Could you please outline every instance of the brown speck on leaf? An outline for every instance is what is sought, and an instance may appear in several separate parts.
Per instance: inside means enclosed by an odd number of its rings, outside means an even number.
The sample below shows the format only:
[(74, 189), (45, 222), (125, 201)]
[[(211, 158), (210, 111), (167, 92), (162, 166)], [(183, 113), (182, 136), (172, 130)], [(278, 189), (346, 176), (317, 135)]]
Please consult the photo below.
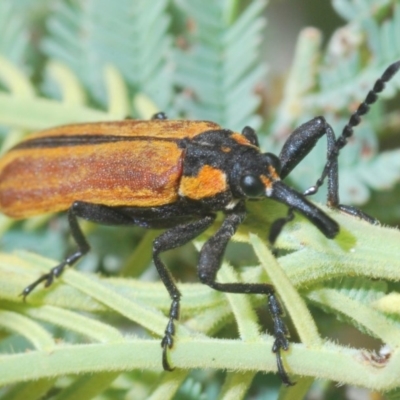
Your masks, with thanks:
[(367, 351), (365, 350), (361, 351), (361, 358), (363, 362), (372, 366), (372, 367), (379, 368), (384, 368), (390, 359), (391, 353), (390, 349), (386, 346), (383, 346), (377, 354), (374, 350), (373, 352)]

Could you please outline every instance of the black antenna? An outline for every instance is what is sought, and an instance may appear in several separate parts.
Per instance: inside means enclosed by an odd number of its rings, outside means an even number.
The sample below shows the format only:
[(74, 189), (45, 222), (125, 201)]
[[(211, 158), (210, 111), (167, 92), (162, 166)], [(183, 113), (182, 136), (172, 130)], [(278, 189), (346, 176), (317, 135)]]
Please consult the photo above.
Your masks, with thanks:
[(330, 169), (332, 164), (337, 158), (341, 149), (347, 144), (348, 140), (353, 134), (353, 128), (359, 124), (363, 115), (367, 114), (372, 104), (375, 103), (378, 98), (378, 94), (383, 91), (387, 82), (397, 73), (400, 68), (400, 60), (399, 60), (388, 67), (382, 75), (375, 83), (371, 91), (370, 90), (365, 99), (359, 106), (357, 110), (350, 116), (349, 121), (345, 126), (340, 137), (335, 142), (335, 144), (328, 156), (327, 162), (322, 173), (321, 177), (317, 180), (316, 184), (305, 191), (303, 195), (314, 195), (322, 185)]

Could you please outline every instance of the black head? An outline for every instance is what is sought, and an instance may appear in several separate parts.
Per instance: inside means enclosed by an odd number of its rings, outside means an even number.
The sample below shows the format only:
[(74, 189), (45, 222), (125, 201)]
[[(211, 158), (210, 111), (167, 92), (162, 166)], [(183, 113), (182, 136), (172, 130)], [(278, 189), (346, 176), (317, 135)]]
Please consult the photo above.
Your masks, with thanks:
[(249, 150), (236, 157), (233, 167), (229, 173), (231, 190), (235, 197), (242, 198), (260, 198), (267, 197), (276, 200), (289, 206), (294, 210), (299, 212), (307, 218), (327, 237), (332, 238), (336, 236), (339, 230), (338, 224), (312, 203), (307, 200), (305, 196), (283, 183), (280, 178), (281, 166), (280, 159), (275, 155), (271, 153), (258, 153), (253, 149)]
[(278, 157), (271, 153), (262, 154), (255, 151), (247, 151), (237, 159), (231, 171), (231, 186), (233, 186), (234, 192), (241, 197), (250, 198), (270, 197), (274, 182), (280, 179), (280, 161)]

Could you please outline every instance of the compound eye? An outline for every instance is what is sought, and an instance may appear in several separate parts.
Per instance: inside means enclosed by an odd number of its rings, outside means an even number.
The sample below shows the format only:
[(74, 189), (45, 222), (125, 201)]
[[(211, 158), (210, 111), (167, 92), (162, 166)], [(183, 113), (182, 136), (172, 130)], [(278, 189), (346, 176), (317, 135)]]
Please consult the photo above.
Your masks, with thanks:
[(258, 197), (264, 194), (265, 190), (265, 189), (264, 185), (258, 176), (250, 175), (246, 175), (241, 178), (240, 185), (242, 190), (245, 194), (246, 195), (250, 197)]
[(266, 153), (262, 155), (263, 159), (263, 161), (267, 164), (271, 165), (274, 169), (278, 175), (280, 175), (281, 169), (281, 163), (278, 157), (275, 155), (271, 153)]

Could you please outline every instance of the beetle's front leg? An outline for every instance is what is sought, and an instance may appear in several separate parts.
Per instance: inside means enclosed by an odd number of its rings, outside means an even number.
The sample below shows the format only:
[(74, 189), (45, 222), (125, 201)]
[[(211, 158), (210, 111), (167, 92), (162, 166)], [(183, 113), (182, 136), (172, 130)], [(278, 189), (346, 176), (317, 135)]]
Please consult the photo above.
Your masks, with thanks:
[[(355, 207), (342, 204), (339, 201), (339, 186), (337, 152), (337, 141), (332, 127), (327, 123), (323, 117), (317, 117), (297, 129), (289, 138), (282, 149), (281, 156), (284, 161), (288, 153), (293, 152), (293, 148), (296, 149), (295, 154), (290, 159), (291, 161), (296, 160), (296, 164), (292, 165), (290, 170), (307, 155), (321, 135), (326, 134), (327, 140), (327, 162), (321, 177), (317, 180), (316, 184), (307, 189), (303, 194), (307, 196), (315, 194), (323, 184), (326, 176), (328, 180), (327, 195), (327, 205), (334, 209), (338, 209), (350, 215), (356, 216), (371, 223), (376, 223), (377, 220)], [(307, 151), (300, 150), (303, 146)]]
[[(314, 147), (320, 138), (325, 134), (327, 139), (327, 157), (329, 157), (335, 149), (336, 141), (335, 135), (332, 128), (323, 117), (317, 117), (305, 123), (296, 129), (289, 137), (285, 143), (279, 156), (281, 163), (281, 178), (284, 179), (309, 153)], [(317, 181), (315, 185), (311, 187), (304, 192), (306, 196), (315, 194), (323, 183), (325, 178), (328, 177), (328, 191), (327, 204), (333, 208), (341, 208), (339, 202), (338, 185), (338, 162), (336, 157), (332, 157), (325, 168), (323, 176)]]
[[(400, 68), (400, 60), (388, 66), (382, 75), (375, 83), (372, 88), (368, 93), (364, 100), (350, 117), (341, 134), (338, 139), (328, 145), (328, 155), (324, 170), (314, 186), (309, 189), (305, 194), (314, 194), (323, 183), (326, 176), (329, 181), (332, 170), (336, 168), (336, 176), (337, 174), (337, 158), (341, 149), (346, 145), (353, 134), (353, 130), (360, 122), (363, 116), (369, 112), (370, 106), (374, 104), (378, 98), (379, 94), (383, 91), (387, 82), (393, 78)], [(328, 185), (328, 204), (332, 207), (337, 208), (351, 215), (357, 216), (371, 223), (377, 223), (378, 221), (354, 207), (339, 204), (338, 196), (337, 195), (338, 190), (337, 181), (334, 188), (332, 189)], [(329, 203), (329, 195), (332, 190), (336, 193), (336, 201)], [(327, 128), (332, 130), (330, 126), (325, 123)]]
[(221, 227), (204, 245), (201, 250), (198, 271), (201, 282), (216, 290), (223, 292), (249, 294), (263, 294), (268, 296), (268, 307), (273, 319), (275, 341), (272, 350), (276, 354), (278, 371), (283, 383), (288, 386), (293, 384), (290, 380), (283, 366), (280, 352), (281, 348), (285, 350), (289, 349), (288, 330), (282, 318), (283, 313), (282, 308), (276, 295), (273, 286), (269, 284), (229, 283), (222, 283), (216, 282), (216, 276), (221, 264), (226, 247), (229, 241), (236, 231), (237, 227), (241, 224), (244, 219), (246, 214), (243, 205), (239, 205), (236, 209), (227, 215)]
[(181, 295), (169, 271), (159, 257), (160, 253), (179, 247), (187, 243), (199, 235), (209, 227), (211, 226), (215, 219), (215, 215), (211, 214), (204, 216), (198, 220), (176, 226), (168, 230), (155, 239), (153, 245), (153, 259), (158, 272), (161, 279), (167, 289), (172, 301), (169, 313), (169, 320), (165, 331), (165, 335), (160, 343), (163, 349), (162, 363), (164, 370), (173, 370), (170, 365), (167, 358), (167, 349), (172, 348), (174, 339), (175, 330), (174, 321), (179, 319), (180, 303), (180, 299)]
[[(286, 141), (279, 156), (281, 166), (280, 177), (283, 179), (288, 176), (293, 169), (305, 158), (314, 147), (318, 141), (322, 136), (326, 135), (327, 139), (327, 155), (335, 147), (335, 135), (333, 129), (328, 125), (323, 117), (317, 117), (299, 126), (294, 130)], [(328, 171), (328, 204), (335, 208), (339, 202), (338, 193), (338, 170), (337, 159), (334, 159)], [(269, 237), (269, 241), (273, 244), (286, 224), (294, 219), (293, 209), (289, 208), (287, 216), (274, 221), (271, 227)], [(315, 190), (308, 189), (304, 194), (309, 195), (315, 194), (318, 189), (313, 187)]]
[(322, 185), (326, 177), (328, 178), (328, 205), (341, 210), (351, 215), (357, 216), (371, 223), (375, 223), (378, 221), (354, 207), (345, 205), (339, 204), (338, 187), (338, 169), (337, 158), (341, 149), (346, 145), (353, 134), (353, 130), (360, 122), (362, 117), (368, 113), (371, 105), (375, 103), (379, 95), (384, 89), (387, 82), (393, 78), (400, 68), (400, 60), (389, 66), (375, 83), (355, 112), (351, 115), (349, 120), (338, 139), (336, 139), (333, 130), (321, 116), (299, 127), (288, 139), (283, 148), (280, 156), (282, 164), (283, 177), (287, 175), (304, 157), (311, 149), (322, 135), (326, 133), (328, 141), (328, 150), (327, 161), (320, 177), (314, 186), (310, 187), (304, 194), (309, 195), (315, 194)]
[[(340, 204), (339, 199), (338, 166), (337, 156), (331, 156), (337, 150), (335, 133), (332, 128), (323, 117), (317, 117), (303, 124), (294, 131), (289, 137), (285, 143), (279, 156), (281, 163), (281, 178), (284, 179), (309, 153), (314, 147), (320, 138), (325, 135), (327, 139), (327, 153), (328, 161), (321, 176), (314, 185), (305, 191), (304, 195), (308, 196), (317, 193), (326, 178), (328, 179), (327, 196), (327, 202), (328, 206), (334, 209), (338, 209), (351, 215), (357, 216), (371, 223), (376, 223), (376, 220), (367, 214), (354, 207)], [(287, 216), (276, 221), (272, 225), (269, 238), (271, 243), (275, 241), (285, 224), (294, 218), (293, 210), (289, 209)]]
[[(334, 148), (335, 142), (335, 135), (332, 129), (322, 116), (313, 119), (301, 125), (293, 131), (284, 144), (279, 157), (281, 164), (281, 171), (280, 175), (282, 179), (289, 175), (292, 170), (305, 158), (314, 147), (322, 136), (326, 135), (327, 139), (327, 154)], [(333, 163), (328, 171), (332, 174), (337, 170), (337, 164)], [(334, 180), (335, 176), (334, 175), (330, 175), (330, 180)]]

